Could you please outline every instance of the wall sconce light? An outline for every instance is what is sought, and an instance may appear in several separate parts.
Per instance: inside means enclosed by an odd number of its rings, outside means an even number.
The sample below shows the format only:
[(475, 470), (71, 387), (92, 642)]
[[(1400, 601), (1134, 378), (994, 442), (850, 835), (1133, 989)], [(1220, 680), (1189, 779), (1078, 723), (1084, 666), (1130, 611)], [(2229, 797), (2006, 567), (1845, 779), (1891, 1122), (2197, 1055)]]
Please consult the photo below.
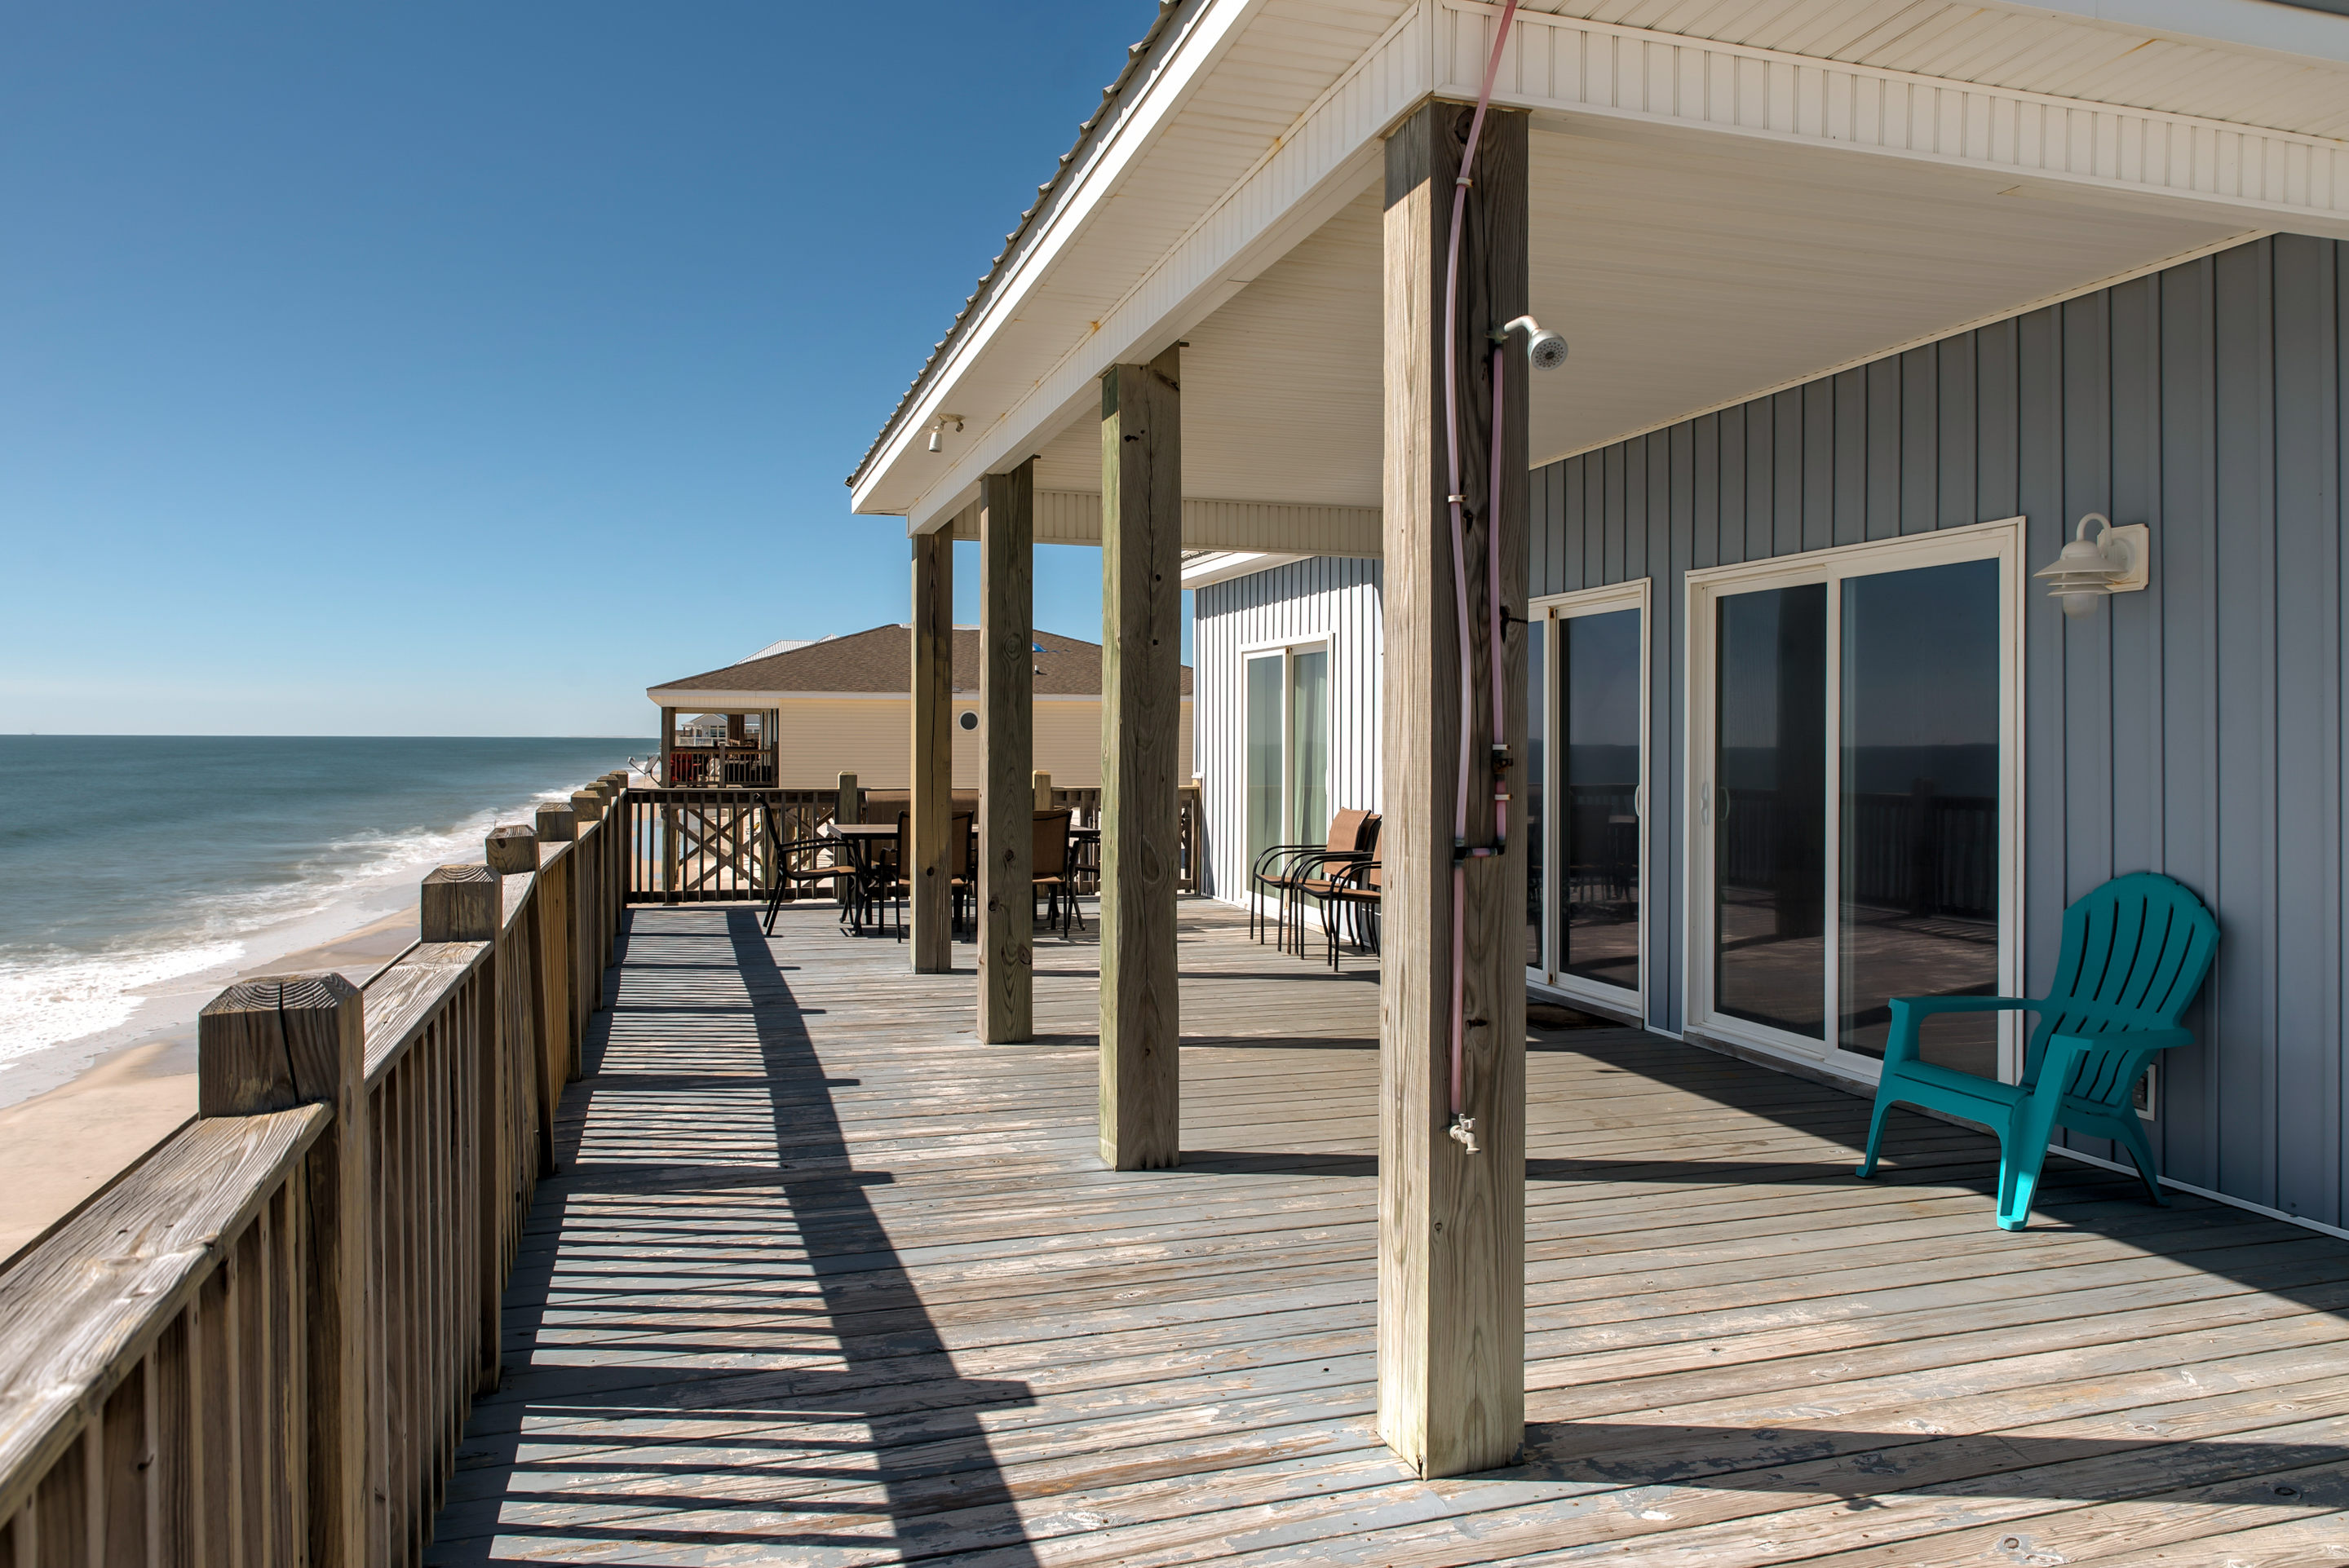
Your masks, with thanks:
[[(2055, 562), (2033, 574), (2049, 582), (2049, 593), (2060, 600), (2067, 617), (2083, 618), (2093, 614), (2100, 599), (2110, 594), (2144, 590), (2148, 585), (2149, 527), (2145, 524), (2116, 526), (2101, 513), (2088, 513), (2079, 521), (2074, 540), (2065, 545)], [(2102, 531), (2095, 541), (2088, 537), (2092, 523)]]

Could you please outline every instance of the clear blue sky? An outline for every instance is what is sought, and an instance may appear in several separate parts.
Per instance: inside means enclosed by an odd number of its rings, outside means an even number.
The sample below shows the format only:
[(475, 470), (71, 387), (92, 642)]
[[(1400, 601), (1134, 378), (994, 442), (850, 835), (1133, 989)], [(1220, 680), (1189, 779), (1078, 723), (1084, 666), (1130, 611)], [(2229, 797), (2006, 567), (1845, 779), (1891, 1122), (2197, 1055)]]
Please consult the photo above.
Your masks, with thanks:
[[(731, 662), (769, 642), (905, 620), (908, 559), (899, 522), (851, 517), (843, 481), (1155, 11), (1151, 0), (1033, 0), (845, 7), (739, 0), (354, 6), (83, 1), (0, 12), (0, 731), (649, 735), (646, 685)], [(1039, 550), (1039, 624), (1098, 637), (1098, 552)], [(976, 560), (957, 560), (958, 620), (976, 620)], [(864, 71), (800, 69), (808, 57), (865, 60)]]

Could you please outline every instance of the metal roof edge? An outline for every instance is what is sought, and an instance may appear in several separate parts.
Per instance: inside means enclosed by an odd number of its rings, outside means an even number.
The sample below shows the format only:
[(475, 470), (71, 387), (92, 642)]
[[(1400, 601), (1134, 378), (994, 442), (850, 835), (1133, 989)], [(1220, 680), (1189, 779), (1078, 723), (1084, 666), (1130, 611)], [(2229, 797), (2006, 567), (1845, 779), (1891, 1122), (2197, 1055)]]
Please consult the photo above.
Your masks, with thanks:
[(1159, 0), (1157, 15), (1141, 40), (1129, 46), (1126, 64), (1112, 83), (1103, 89), (1101, 106), (1079, 128), (1078, 139), (1061, 157), (1052, 177), (1039, 187), (1038, 199), (1006, 237), (1005, 247), (994, 259), (926, 360), (844, 483), (853, 490), (898, 430), (921, 394), (1005, 276), (1006, 263), (1015, 259), (1030, 233), (1061, 210), (1072, 170), (1081, 171), (1092, 162), (1082, 155), (1105, 141), (1122, 118), (1127, 87), (1173, 49), (1159, 46), (1180, 33), (1170, 25), (1186, 10), (1195, 13), (1213, 5), (1216, 0)]

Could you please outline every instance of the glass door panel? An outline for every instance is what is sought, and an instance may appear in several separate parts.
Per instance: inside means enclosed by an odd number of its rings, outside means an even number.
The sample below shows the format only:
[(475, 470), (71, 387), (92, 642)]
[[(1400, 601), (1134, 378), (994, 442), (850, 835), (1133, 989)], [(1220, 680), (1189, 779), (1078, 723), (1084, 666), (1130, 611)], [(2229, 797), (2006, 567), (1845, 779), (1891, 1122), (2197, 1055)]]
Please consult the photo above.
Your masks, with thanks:
[(1289, 655), (1291, 748), (1289, 759), (1293, 802), (1288, 842), (1306, 843), (1326, 842), (1331, 817), (1328, 808), (1329, 741), (1328, 680), (1330, 656), (1326, 649), (1298, 649)]
[(1821, 583), (1724, 595), (1719, 602), (1717, 630), (1715, 782), (1713, 810), (1715, 897), (1713, 1005), (1721, 1013), (1825, 1043), (1826, 937), (1825, 929), (1827, 589)]
[[(2001, 660), (2000, 562), (1982, 559), (1845, 579), (1841, 588), (1840, 645), (1838, 1042), (1844, 1050), (1881, 1059), (1889, 1028), (1889, 996), (1997, 995), (1999, 985)], [(1926, 1021), (1920, 1038), (1926, 1060), (1989, 1078), (1999, 1076), (1999, 1030), (1995, 1015), (1941, 1016)]]
[(1641, 611), (1628, 608), (1567, 618), (1559, 623), (1559, 727), (1564, 738), (1561, 758), (1561, 973), (1635, 991), (1640, 987), (1640, 833), (1639, 788), (1641, 779)]
[(1245, 661), (1246, 778), (1245, 781), (1247, 851), (1251, 866), (1267, 848), (1284, 841), (1280, 835), (1285, 791), (1282, 769), (1284, 723), (1283, 704), (1284, 656), (1275, 654)]
[(1527, 756), (1513, 790), (1523, 817), (1519, 831), (1524, 837), (1526, 866), (1526, 964), (1529, 970), (1547, 971), (1543, 914), (1545, 906), (1544, 783), (1546, 777), (1546, 637), (1549, 624), (1546, 619), (1529, 618), (1526, 623), (1528, 693)]

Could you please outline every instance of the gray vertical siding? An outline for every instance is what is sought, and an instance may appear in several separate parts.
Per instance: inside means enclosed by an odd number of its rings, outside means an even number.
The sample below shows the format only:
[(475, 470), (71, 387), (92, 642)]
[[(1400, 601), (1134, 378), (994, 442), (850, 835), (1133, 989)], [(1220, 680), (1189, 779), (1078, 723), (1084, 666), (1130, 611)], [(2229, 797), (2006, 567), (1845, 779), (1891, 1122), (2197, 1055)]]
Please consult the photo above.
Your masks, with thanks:
[[(1530, 591), (1545, 594), (1653, 576), (1653, 774), (1663, 799), (1657, 826), (1683, 822), (1684, 571), (2024, 514), (2028, 567), (2046, 563), (2085, 511), (2152, 525), (2152, 585), (2074, 624), (2034, 590), (2026, 619), (2026, 972), (2034, 989), (2051, 971), (2064, 906), (2116, 872), (2153, 868), (2179, 878), (2214, 907), (2225, 938), (2195, 1024), (2200, 1043), (2166, 1062), (2156, 1137), (2168, 1172), (2183, 1181), (2333, 1225), (2349, 1224), (2349, 1086), (2343, 1072), (2343, 807), (2344, 376), (2349, 368), (2349, 257), (2332, 241), (2267, 239), (1549, 466), (1536, 474)], [(1650, 1019), (1669, 1029), (1681, 1026), (1682, 838), (1651, 832)]]
[(1382, 566), (1378, 561), (1319, 556), (1201, 588), (1194, 595), (1195, 748), (1209, 831), (1206, 892), (1231, 903), (1246, 893), (1243, 650), (1259, 645), (1327, 635), (1331, 642), (1331, 809), (1379, 807), (1379, 718), (1382, 655)]

